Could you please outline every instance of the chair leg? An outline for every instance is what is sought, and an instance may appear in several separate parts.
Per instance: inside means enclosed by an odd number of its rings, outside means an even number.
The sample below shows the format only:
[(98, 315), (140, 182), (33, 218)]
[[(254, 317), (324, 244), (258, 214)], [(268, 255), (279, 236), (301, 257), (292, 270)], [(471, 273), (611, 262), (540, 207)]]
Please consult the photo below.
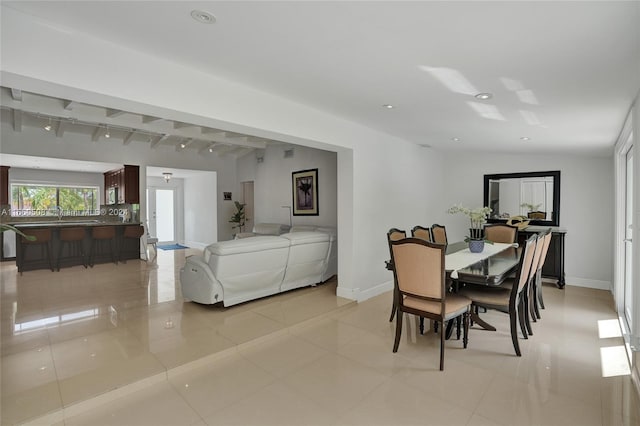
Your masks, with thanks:
[(423, 335), (424, 333), (424, 321), (425, 321), (424, 317), (420, 317), (419, 320), (419, 329), (420, 335)]
[(525, 318), (526, 314), (526, 305), (523, 299), (520, 299), (517, 304), (516, 314), (518, 318), (520, 326), (524, 339), (528, 339), (528, 335), (529, 336)]
[(393, 303), (390, 317), (389, 322), (392, 322), (396, 313), (397, 299), (397, 293), (395, 289), (394, 288), (393, 295)]
[[(528, 306), (529, 308), (529, 284), (527, 284), (525, 289), (522, 292), (522, 311), (518, 313), (523, 317), (526, 328), (528, 332), (524, 334), (533, 335), (532, 328), (530, 320), (529, 311)], [(526, 335), (525, 338), (529, 338)]]
[[(513, 346), (517, 356), (521, 356), (518, 339), (517, 326), (517, 316), (516, 306), (510, 306), (510, 312), (509, 310), (510, 320), (510, 327)], [(522, 327), (522, 322), (521, 325)]]
[(536, 278), (537, 282), (536, 291), (536, 313), (538, 314), (538, 318), (540, 318), (540, 313), (538, 307), (542, 308), (540, 309), (545, 309), (542, 294), (542, 280), (541, 271), (540, 269), (537, 273)]
[(536, 290), (537, 286), (535, 282), (535, 276), (530, 283), (530, 289), (528, 293), (528, 306), (526, 307), (529, 311), (529, 316), (531, 321), (536, 322), (538, 317), (540, 317), (536, 315), (536, 309), (535, 305), (536, 301)]
[(440, 334), (441, 345), (440, 348), (440, 370), (443, 371), (444, 369), (444, 361), (445, 341), (445, 335), (444, 328)]
[(48, 242), (46, 243), (45, 244), (45, 248), (49, 265), (51, 271), (54, 272), (54, 268), (51, 256), (51, 251), (49, 247), (50, 243)]
[(396, 306), (396, 329), (395, 340), (393, 350), (394, 353), (396, 353), (398, 349), (400, 341), (402, 329), (402, 323), (403, 313), (399, 310), (398, 310)]
[(460, 316), (456, 318), (456, 326), (457, 340), (460, 340), (461, 334), (461, 322), (462, 318)]
[(463, 346), (466, 350), (468, 343), (468, 336), (470, 319), (470, 315), (469, 311), (468, 311), (463, 314)]

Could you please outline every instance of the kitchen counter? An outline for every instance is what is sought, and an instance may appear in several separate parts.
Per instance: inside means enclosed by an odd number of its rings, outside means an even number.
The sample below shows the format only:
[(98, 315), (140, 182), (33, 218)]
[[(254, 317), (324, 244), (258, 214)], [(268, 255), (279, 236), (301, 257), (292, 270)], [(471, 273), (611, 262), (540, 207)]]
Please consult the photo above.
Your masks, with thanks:
[[(91, 257), (94, 264), (113, 262), (114, 255), (118, 260), (139, 259), (141, 251), (139, 239), (123, 238), (125, 228), (129, 226), (140, 226), (141, 222), (125, 222), (97, 220), (68, 220), (40, 221), (24, 221), (9, 223), (19, 230), (27, 233), (32, 229), (51, 229), (51, 241), (46, 244), (24, 244), (20, 235), (16, 239), (16, 262), (19, 272), (41, 269), (51, 269), (46, 252), (49, 251), (54, 268), (86, 264), (93, 249)], [(62, 244), (60, 237), (61, 228), (80, 227), (85, 229), (84, 237), (79, 245)], [(100, 226), (115, 226), (115, 238), (111, 240), (93, 240), (91, 229)]]
[(139, 222), (124, 222), (114, 221), (92, 220), (79, 220), (77, 221), (63, 220), (61, 221), (48, 221), (30, 222), (26, 221), (22, 222), (14, 222), (9, 224), (19, 229), (24, 228), (45, 228), (49, 227), (53, 228), (68, 227), (87, 226), (85, 227), (102, 226), (115, 226), (138, 225), (142, 224)]

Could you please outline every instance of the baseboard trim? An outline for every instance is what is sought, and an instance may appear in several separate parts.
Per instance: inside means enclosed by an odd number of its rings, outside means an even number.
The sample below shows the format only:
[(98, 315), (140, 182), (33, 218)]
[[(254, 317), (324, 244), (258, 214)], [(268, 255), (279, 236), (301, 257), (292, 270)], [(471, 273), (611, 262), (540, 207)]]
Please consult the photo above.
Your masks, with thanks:
[(610, 281), (604, 281), (588, 279), (576, 277), (567, 276), (565, 281), (567, 286), (585, 287), (595, 289), (605, 290), (612, 291), (612, 285)]
[(393, 288), (393, 281), (387, 281), (376, 286), (362, 291), (358, 288), (354, 289), (345, 288), (338, 285), (337, 292), (337, 296), (345, 298), (351, 300), (355, 300), (361, 302), (376, 296), (392, 290)]

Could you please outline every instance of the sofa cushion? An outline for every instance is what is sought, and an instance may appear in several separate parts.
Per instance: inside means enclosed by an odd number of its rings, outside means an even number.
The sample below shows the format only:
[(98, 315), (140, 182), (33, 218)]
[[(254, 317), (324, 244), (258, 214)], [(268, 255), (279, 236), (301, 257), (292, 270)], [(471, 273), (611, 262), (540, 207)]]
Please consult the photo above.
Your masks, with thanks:
[(215, 255), (222, 256), (239, 253), (244, 253), (262, 251), (267, 249), (282, 248), (288, 247), (290, 245), (289, 240), (274, 236), (257, 236), (253, 237), (215, 243), (207, 246), (205, 250), (209, 252), (210, 255)]
[(279, 235), (288, 231), (290, 227), (287, 225), (275, 223), (256, 223), (253, 228), (253, 233), (261, 235)]

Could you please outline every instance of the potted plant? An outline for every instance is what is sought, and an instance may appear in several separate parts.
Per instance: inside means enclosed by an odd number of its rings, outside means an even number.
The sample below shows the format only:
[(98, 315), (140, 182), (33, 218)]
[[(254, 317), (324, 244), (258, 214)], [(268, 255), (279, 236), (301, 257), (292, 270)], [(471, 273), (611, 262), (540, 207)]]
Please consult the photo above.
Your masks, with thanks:
[(10, 231), (14, 231), (16, 234), (21, 236), (30, 241), (34, 241), (36, 240), (36, 236), (27, 235), (22, 232), (13, 226), (8, 224), (0, 224), (0, 232)]
[(238, 228), (238, 232), (242, 232), (245, 225), (246, 218), (244, 209), (246, 204), (238, 202), (239, 201), (234, 201), (235, 206), (237, 211), (231, 216), (230, 223), (236, 223), (232, 227), (232, 229)]
[(470, 235), (465, 238), (465, 242), (469, 242), (469, 251), (476, 253), (482, 252), (485, 242), (483, 233), (483, 227), (489, 214), (491, 213), (492, 209), (488, 207), (484, 207), (472, 209), (467, 208), (460, 205), (455, 205), (451, 207), (446, 211), (450, 214), (462, 213), (469, 217), (470, 221)]

